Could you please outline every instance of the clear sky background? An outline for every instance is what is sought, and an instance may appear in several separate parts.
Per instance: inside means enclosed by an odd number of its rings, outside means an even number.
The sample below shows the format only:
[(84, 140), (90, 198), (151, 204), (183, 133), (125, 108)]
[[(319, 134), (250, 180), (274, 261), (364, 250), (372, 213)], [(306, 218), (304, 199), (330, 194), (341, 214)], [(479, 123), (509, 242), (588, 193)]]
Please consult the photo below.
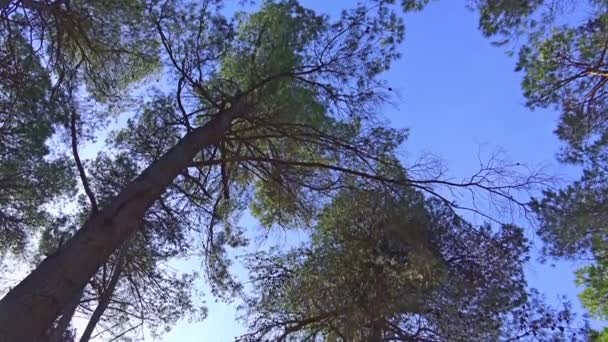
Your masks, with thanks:
[[(478, 166), (478, 152), (482, 144), (486, 150), (503, 148), (512, 160), (527, 164), (543, 164), (562, 175), (574, 177), (577, 170), (568, 169), (555, 161), (555, 155), (561, 145), (552, 132), (556, 126), (557, 113), (549, 110), (532, 112), (525, 107), (520, 88), (521, 75), (514, 72), (516, 59), (507, 56), (504, 49), (495, 47), (477, 30), (477, 14), (465, 9), (465, 1), (442, 0), (431, 3), (424, 11), (406, 15), (406, 40), (402, 47), (403, 56), (385, 76), (397, 96), (395, 102), (397, 106), (388, 108), (382, 115), (396, 127), (409, 127), (412, 137), (402, 146), (406, 156), (413, 158), (426, 151), (442, 157), (454, 177), (464, 177), (473, 174)], [(216, 301), (208, 295), (206, 299), (209, 310), (207, 319), (197, 323), (181, 322), (169, 333), (163, 336), (162, 341), (203, 341), (216, 342), (232, 341), (245, 330), (236, 319), (235, 306)], [(566, 295), (578, 313), (583, 313), (576, 295), (581, 290), (575, 286), (573, 271), (581, 265), (557, 262), (555, 267), (541, 264), (535, 259), (541, 241), (535, 240), (533, 258), (526, 269), (530, 286), (540, 290), (550, 302), (557, 302), (558, 295)], [(332, 14), (355, 3), (347, 0), (306, 0), (304, 4), (321, 12)], [(193, 260), (180, 266), (200, 270), (200, 261)], [(243, 223), (253, 228), (257, 225), (252, 219), (244, 218)]]

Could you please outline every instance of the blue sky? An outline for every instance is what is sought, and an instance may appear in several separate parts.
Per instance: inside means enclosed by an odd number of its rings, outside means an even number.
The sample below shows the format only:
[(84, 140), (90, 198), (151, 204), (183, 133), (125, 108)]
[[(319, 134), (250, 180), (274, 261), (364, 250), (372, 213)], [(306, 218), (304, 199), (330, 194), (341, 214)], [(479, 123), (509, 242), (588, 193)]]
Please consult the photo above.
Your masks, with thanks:
[[(403, 145), (404, 155), (413, 158), (426, 151), (442, 157), (454, 177), (464, 177), (475, 172), (478, 165), (478, 151), (482, 145), (487, 150), (502, 148), (512, 160), (525, 164), (545, 165), (560, 175), (574, 177), (577, 171), (555, 163), (555, 155), (561, 145), (552, 132), (556, 125), (557, 113), (549, 110), (531, 111), (525, 107), (520, 88), (521, 75), (514, 72), (515, 59), (507, 56), (504, 49), (495, 47), (478, 31), (476, 14), (467, 10), (463, 1), (444, 0), (431, 3), (423, 12), (406, 15), (406, 39), (402, 49), (403, 56), (385, 76), (397, 95), (396, 107), (389, 107), (383, 114), (395, 127), (408, 127), (411, 131), (410, 139)], [(164, 336), (163, 341), (230, 341), (243, 332), (243, 328), (235, 319), (234, 306), (216, 302), (208, 296), (209, 316), (205, 321), (198, 323), (181, 322), (168, 334)], [(557, 262), (555, 267), (541, 264), (534, 260), (526, 268), (530, 286), (538, 288), (552, 302), (556, 302), (559, 294), (566, 295), (577, 311), (582, 312), (576, 296), (580, 290), (575, 286), (573, 272), (580, 265)], [(305, 5), (326, 13), (335, 13), (354, 2), (343, 0), (306, 0)], [(255, 222), (246, 218), (243, 223), (255, 226)], [(535, 241), (534, 250), (538, 250), (540, 241)], [(199, 267), (197, 262), (191, 261), (190, 266)]]

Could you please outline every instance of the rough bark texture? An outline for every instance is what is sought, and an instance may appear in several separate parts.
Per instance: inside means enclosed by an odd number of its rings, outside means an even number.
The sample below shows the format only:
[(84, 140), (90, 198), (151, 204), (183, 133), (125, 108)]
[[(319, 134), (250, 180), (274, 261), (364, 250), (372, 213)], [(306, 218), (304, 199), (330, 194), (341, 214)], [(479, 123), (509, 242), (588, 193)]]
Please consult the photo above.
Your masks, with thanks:
[(245, 112), (246, 106), (239, 100), (236, 105), (217, 116), (205, 125), (190, 132), (162, 157), (146, 169), (117, 196), (111, 204), (91, 217), (77, 233), (64, 246), (56, 255), (46, 258), (39, 266), (0, 301), (0, 342), (23, 342), (34, 341), (42, 336), (73, 297), (86, 283), (115, 250), (131, 237), (147, 210), (181, 171), (189, 165), (196, 154), (202, 148), (214, 145), (222, 140), (233, 118), (238, 114)]

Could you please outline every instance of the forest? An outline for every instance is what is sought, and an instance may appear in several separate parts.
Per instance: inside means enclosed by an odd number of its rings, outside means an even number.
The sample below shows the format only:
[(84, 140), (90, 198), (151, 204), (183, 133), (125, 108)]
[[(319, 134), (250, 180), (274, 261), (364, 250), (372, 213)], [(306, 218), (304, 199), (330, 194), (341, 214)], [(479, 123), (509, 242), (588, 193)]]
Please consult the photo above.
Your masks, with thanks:
[[(608, 341), (608, 0), (0, 0), (0, 342), (175, 341), (199, 341), (203, 330), (216, 341), (360, 341), (482, 342), (489, 341)], [(526, 150), (549, 151), (537, 159), (511, 157), (509, 149), (495, 146), (485, 152), (464, 147), (475, 138), (465, 132), (486, 130), (481, 109), (478, 120), (463, 119), (447, 136), (440, 123), (456, 114), (449, 109), (437, 113), (431, 103), (449, 102), (440, 83), (403, 81), (403, 64), (423, 77), (433, 69), (486, 73), (498, 83), (517, 81), (517, 88), (504, 91), (504, 100), (466, 97), (471, 106), (487, 104), (498, 113), (507, 102), (527, 120), (517, 123), (530, 137)], [(417, 20), (421, 38), (452, 19), (429, 15), (443, 2), (463, 9), (489, 53), (467, 50), (479, 70), (469, 70), (446, 45), (433, 56), (410, 58), (420, 39), (410, 39), (409, 22)], [(459, 162), (471, 172), (456, 176), (438, 151), (422, 152), (416, 122), (437, 128), (425, 139), (441, 141), (478, 158)], [(454, 97), (479, 91), (463, 80), (455, 81), (444, 75)], [(409, 111), (402, 104), (428, 102), (428, 110)], [(549, 279), (548, 271), (532, 279), (533, 270), (558, 269), (558, 279)], [(517, 126), (503, 124), (509, 140), (519, 139)], [(571, 171), (567, 177), (541, 163), (546, 160)], [(409, 99), (414, 89), (428, 93), (428, 98)], [(225, 306), (235, 314), (217, 321)], [(450, 44), (466, 50), (464, 39)], [(540, 137), (552, 136), (545, 150)], [(466, 28), (450, 27), (458, 35)]]

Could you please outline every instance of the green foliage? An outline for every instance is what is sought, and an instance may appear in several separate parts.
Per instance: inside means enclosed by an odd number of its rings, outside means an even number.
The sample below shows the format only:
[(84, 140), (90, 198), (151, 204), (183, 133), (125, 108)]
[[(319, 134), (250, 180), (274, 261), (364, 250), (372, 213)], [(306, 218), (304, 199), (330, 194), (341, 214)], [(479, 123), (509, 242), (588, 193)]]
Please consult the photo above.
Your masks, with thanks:
[(149, 14), (151, 4), (144, 0), (130, 0), (126, 1), (108, 0), (101, 1), (70, 1), (69, 16), (62, 16), (58, 17), (60, 21), (56, 23), (62, 36), (55, 39), (64, 41), (63, 53), (71, 56), (72, 61), (84, 60), (84, 77), (90, 94), (101, 99), (116, 96), (128, 85), (143, 78), (158, 68), (159, 44), (155, 30)]
[(430, 1), (431, 0), (402, 0), (401, 3), (403, 8), (406, 12), (409, 11), (419, 11), (423, 9)]
[(33, 2), (9, 1), (8, 10), (0, 20), (4, 23), (10, 21), (12, 25), (3, 25), (31, 39), (33, 57), (44, 60), (57, 78), (57, 86), (64, 86), (68, 83), (76, 81), (73, 77), (73, 72), (78, 73), (82, 81), (86, 84), (88, 93), (99, 100), (116, 99), (128, 84), (138, 80), (158, 67), (159, 44), (150, 16), (152, 4), (144, 0), (130, 0), (126, 1), (102, 0), (103, 1)]
[[(126, 337), (137, 333), (137, 327), (144, 323), (153, 334), (160, 335), (170, 330), (175, 323), (181, 318), (201, 319), (206, 316), (206, 308), (194, 298), (194, 282), (199, 275), (177, 272), (169, 268), (166, 263), (172, 258), (181, 256), (192, 248), (187, 235), (191, 224), (188, 213), (179, 211), (178, 205), (168, 193), (153, 206), (146, 215), (137, 234), (128, 241), (124, 261), (119, 262), (120, 252), (115, 253), (98, 271), (85, 288), (83, 292), (78, 312), (89, 316), (100, 303), (103, 296), (111, 296), (110, 303), (97, 324), (99, 330), (108, 329), (103, 336), (109, 338), (118, 336), (123, 332), (127, 332)], [(101, 208), (109, 204), (119, 191), (138, 174), (139, 170), (135, 161), (129, 154), (119, 154), (112, 158), (103, 153), (91, 163), (89, 180)], [(63, 221), (61, 225), (46, 227), (40, 241), (39, 252), (44, 255), (53, 255), (89, 216), (90, 208), (83, 195), (80, 200), (81, 207), (78, 215)], [(111, 277), (118, 272), (119, 278), (116, 288), (111, 291), (108, 287)]]
[(607, 342), (608, 340), (608, 329), (605, 329), (601, 331), (593, 331), (590, 336), (590, 340), (594, 342)]
[(576, 340), (576, 329), (569, 326), (570, 309), (555, 311), (543, 304), (535, 292), (527, 293), (522, 268), (527, 258), (527, 243), (520, 228), (505, 226), (496, 234), (488, 226), (478, 229), (465, 222), (439, 201), (427, 200), (419, 193), (411, 190), (390, 194), (376, 188), (375, 190), (344, 190), (322, 213), (312, 235), (310, 247), (302, 247), (287, 253), (257, 253), (248, 258), (254, 284), (254, 295), (247, 297), (246, 321), (250, 322), (250, 332), (242, 337), (243, 341), (297, 340), (322, 339), (326, 340), (373, 341), (387, 339), (399, 341), (421, 340), (436, 341), (473, 341), (565, 338), (570, 337)]
[(532, 201), (532, 207), (540, 217), (541, 223), (540, 235), (546, 243), (545, 250), (547, 255), (566, 257), (577, 257), (592, 254), (602, 255), (605, 251), (606, 231), (604, 214), (606, 206), (604, 198), (606, 189), (602, 186), (607, 174), (599, 168), (601, 164), (597, 164), (596, 169), (585, 170), (582, 179), (558, 191), (545, 191), (543, 199)]
[[(547, 106), (555, 106), (561, 110), (562, 116), (557, 131), (558, 136), (569, 144), (563, 156), (564, 160), (577, 162), (583, 150), (595, 141), (600, 143), (605, 132), (603, 112), (606, 107), (605, 89), (607, 76), (604, 72), (606, 47), (605, 36), (608, 14), (606, 4), (601, 1), (557, 1), (523, 0), (521, 1), (476, 1), (481, 13), (480, 26), (483, 32), (490, 36), (498, 36), (510, 40), (524, 41), (520, 44), (518, 70), (525, 72), (522, 87), (530, 107)], [(582, 18), (571, 13), (585, 14)]]
[[(275, 3), (267, 1), (262, 10), (249, 15), (244, 13), (238, 15), (237, 33), (233, 51), (227, 56), (222, 65), (224, 76), (240, 84), (242, 89), (246, 89), (255, 85), (263, 79), (291, 72), (296, 67), (301, 64), (304, 57), (302, 55), (309, 44), (317, 39), (327, 24), (323, 17), (303, 7), (296, 0)], [(286, 92), (281, 88), (288, 87), (292, 82), (285, 78), (280, 81), (271, 83), (272, 88), (268, 89), (266, 94), (275, 93), (280, 94)], [(284, 103), (283, 101), (271, 99), (265, 99), (279, 105)], [(259, 94), (262, 99), (264, 94)]]
[(0, 41), (0, 253), (8, 250), (19, 251), (24, 245), (35, 230), (50, 223), (51, 217), (45, 210), (46, 204), (73, 189), (70, 166), (64, 158), (50, 156), (47, 141), (54, 134), (59, 118), (57, 107), (50, 99), (51, 91), (50, 78), (37, 59), (31, 55), (31, 48), (19, 34), (14, 33), (12, 39), (3, 36)]
[[(140, 114), (135, 118), (127, 120), (127, 127), (115, 133), (112, 139), (112, 143), (118, 148), (129, 154), (133, 158), (135, 162), (145, 165), (155, 161), (178, 141), (180, 132), (176, 126), (172, 126), (171, 122), (176, 119), (176, 104), (169, 98), (158, 94), (151, 101), (143, 106)], [(134, 170), (130, 175), (134, 177), (136, 174)]]
[(543, 4), (544, 0), (515, 0), (517, 1), (501, 0), (496, 1), (488, 0), (478, 0), (473, 3), (480, 8), (480, 20), (479, 25), (483, 32), (489, 36), (498, 34), (507, 35), (511, 34), (513, 30), (519, 31), (528, 27), (534, 27), (534, 21), (529, 20), (529, 16)]
[(585, 286), (585, 290), (580, 293), (580, 298), (585, 307), (589, 310), (592, 315), (600, 319), (608, 319), (608, 269), (605, 260), (600, 259), (600, 261), (596, 264), (584, 267), (577, 272), (577, 284)]
[[(496, 232), (489, 226), (475, 228), (454, 214), (446, 201), (425, 199), (421, 193), (397, 185), (417, 185), (401, 167), (395, 152), (407, 137), (407, 131), (389, 128), (377, 114), (390, 89), (380, 77), (398, 57), (405, 27), (398, 11), (420, 10), (429, 0), (375, 0), (356, 5), (333, 20), (303, 7), (296, 0), (262, 1), (258, 12), (238, 14), (231, 20), (222, 15), (220, 0), (147, 2), (142, 0), (58, 1), (9, 1), (0, 15), (2, 49), (0, 72), (0, 121), (13, 135), (0, 135), (0, 183), (6, 174), (22, 177), (9, 183), (29, 189), (16, 194), (0, 186), (0, 215), (17, 213), (20, 227), (4, 229), (28, 232), (46, 219), (43, 205), (74, 183), (65, 161), (50, 158), (47, 142), (59, 124), (70, 130), (71, 149), (77, 150), (79, 137), (96, 134), (97, 125), (117, 101), (134, 94), (127, 88), (163, 65), (163, 90), (144, 93), (145, 104), (136, 108), (125, 128), (113, 133), (96, 159), (84, 162), (80, 175), (88, 196), (80, 196), (77, 213), (46, 224), (40, 242), (40, 254), (49, 256), (66, 247), (61, 243), (92, 217), (107, 213), (122, 190), (137, 177), (139, 186), (159, 192), (157, 180), (144, 170), (152, 164), (164, 168), (166, 192), (149, 199), (137, 232), (106, 260), (84, 287), (79, 312), (89, 315), (110, 298), (99, 323), (112, 339), (142, 321), (159, 334), (185, 315), (205, 316), (192, 297), (195, 275), (172, 273), (165, 264), (173, 258), (197, 253), (203, 256), (212, 293), (232, 299), (245, 288), (231, 276), (230, 250), (245, 246), (244, 229), (237, 224), (240, 213), (248, 208), (264, 227), (312, 228), (311, 244), (289, 252), (258, 255), (250, 261), (257, 293), (248, 303), (254, 321), (252, 337), (310, 336), (360, 341), (367, 337), (426, 338), (433, 340), (501, 340), (519, 334), (541, 338), (564, 338), (570, 314), (567, 308), (556, 313), (527, 292), (521, 265), (527, 260), (527, 245), (520, 229), (507, 225)], [(434, 180), (421, 180), (417, 186), (431, 192)], [(199, 134), (211, 125), (211, 145)], [(494, 191), (511, 199), (510, 185)], [(531, 80), (531, 87), (540, 87), (543, 74)], [(5, 240), (22, 241), (21, 232)], [(118, 279), (116, 287), (110, 286), (111, 279)]]
[[(179, 133), (190, 130), (192, 126), (202, 125), (217, 113), (230, 107), (238, 96), (246, 97), (252, 113), (233, 121), (226, 143), (204, 150), (184, 175), (188, 187), (178, 186), (202, 205), (210, 205), (209, 211), (217, 215), (220, 208), (249, 208), (264, 225), (300, 226), (308, 224), (322, 203), (319, 194), (333, 191), (340, 175), (330, 167), (338, 165), (356, 170), (362, 167), (373, 173), (405, 138), (405, 132), (386, 128), (373, 119), (378, 106), (385, 98), (385, 85), (377, 77), (398, 55), (396, 48), (403, 38), (403, 24), (387, 2), (373, 8), (359, 7), (344, 11), (339, 19), (334, 21), (303, 7), (296, 1), (265, 1), (258, 12), (237, 14), (234, 29), (229, 21), (205, 8), (194, 6), (176, 6), (166, 11), (167, 15), (159, 24), (166, 36), (181, 36), (185, 39), (163, 41), (169, 52), (169, 62), (175, 66), (177, 78), (181, 80), (177, 104), (182, 117), (166, 115), (161, 121), (175, 123)], [(211, 199), (218, 191), (224, 192), (216, 207)], [(132, 128), (124, 136), (131, 137)]]
[(0, 16), (0, 134), (0, 239), (2, 252), (12, 248), (19, 250), (36, 228), (50, 224), (51, 217), (45, 211), (45, 204), (74, 189), (71, 164), (61, 156), (52, 155), (47, 142), (56, 132), (57, 127), (67, 125), (67, 108), (72, 106), (71, 93), (81, 84), (86, 84), (87, 93), (97, 99), (104, 100), (115, 97), (129, 84), (150, 73), (158, 64), (158, 46), (147, 10), (148, 5), (142, 1), (119, 1), (105, 1), (34, 2), (8, 1)]
[[(248, 15), (240, 13), (233, 50), (221, 60), (222, 77), (250, 94), (258, 115), (249, 122), (235, 125), (235, 130), (247, 131), (236, 139), (250, 140), (249, 153), (254, 152), (252, 157), (281, 161), (280, 165), (272, 165), (264, 171), (269, 175), (255, 182), (255, 194), (251, 209), (255, 216), (267, 227), (274, 224), (295, 226), (309, 223), (316, 209), (311, 205), (315, 201), (306, 185), (317, 179), (323, 180), (318, 187), (326, 187), (331, 174), (327, 171), (290, 166), (292, 161), (305, 161), (310, 164), (348, 165), (351, 158), (343, 150), (367, 138), (370, 154), (387, 154), (402, 142), (405, 133), (373, 126), (366, 132), (360, 123), (368, 118), (367, 108), (380, 98), (370, 89), (378, 86), (375, 76), (389, 67), (391, 61), (398, 57), (395, 47), (402, 40), (403, 28), (401, 21), (384, 7), (377, 17), (368, 17), (364, 7), (344, 12), (340, 21), (332, 23), (328, 19), (302, 7), (295, 1), (278, 2), (266, 2), (261, 11)], [(368, 43), (374, 40), (381, 41), (380, 47)], [(343, 146), (331, 146), (332, 141)], [(251, 173), (243, 179), (251, 178)], [(268, 138), (254, 139), (259, 136)]]
[(545, 191), (543, 198), (532, 201), (532, 207), (539, 216), (541, 223), (539, 233), (545, 243), (545, 255), (573, 258), (590, 256), (594, 259), (593, 263), (577, 272), (578, 284), (586, 287), (581, 296), (582, 303), (597, 317), (606, 318), (603, 301), (604, 289), (608, 284), (603, 276), (608, 234), (606, 227), (607, 192), (606, 181), (608, 128), (605, 114), (608, 107), (607, 87), (608, 79), (606, 54), (608, 43), (606, 36), (608, 29), (608, 4), (604, 1), (477, 1), (481, 11), (480, 27), (488, 35), (497, 35), (507, 38), (524, 38), (519, 54), (518, 70), (525, 72), (522, 87), (530, 107), (555, 107), (561, 111), (561, 117), (555, 134), (566, 144), (559, 157), (561, 161), (583, 166), (583, 173), (581, 179), (560, 190)]

